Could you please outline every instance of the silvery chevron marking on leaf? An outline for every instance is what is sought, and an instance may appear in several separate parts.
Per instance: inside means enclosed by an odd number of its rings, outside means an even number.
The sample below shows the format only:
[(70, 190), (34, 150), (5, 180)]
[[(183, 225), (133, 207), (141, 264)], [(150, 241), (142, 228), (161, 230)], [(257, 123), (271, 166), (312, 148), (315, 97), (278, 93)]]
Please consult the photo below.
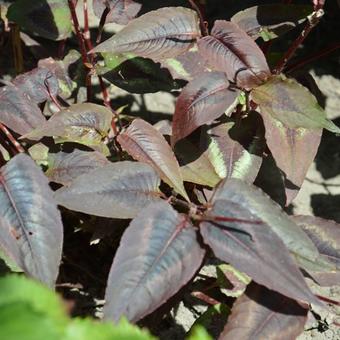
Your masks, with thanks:
[(158, 60), (165, 58), (175, 57), (189, 50), (200, 36), (199, 21), (196, 12), (190, 9), (182, 7), (166, 7), (153, 11), (149, 12), (133, 20), (125, 27), (112, 37), (95, 47), (92, 52), (108, 52), (116, 54), (120, 54), (129, 52), (139, 56), (146, 57)]
[(61, 257), (63, 237), (63, 230), (60, 213), (59, 212), (47, 179), (41, 170), (30, 157), (24, 154), (19, 154), (9, 161), (5, 166), (0, 169), (0, 233), (1, 237), (0, 242), (0, 247), (6, 247), (5, 252), (9, 254), (22, 269), (29, 275), (53, 288), (57, 276)]

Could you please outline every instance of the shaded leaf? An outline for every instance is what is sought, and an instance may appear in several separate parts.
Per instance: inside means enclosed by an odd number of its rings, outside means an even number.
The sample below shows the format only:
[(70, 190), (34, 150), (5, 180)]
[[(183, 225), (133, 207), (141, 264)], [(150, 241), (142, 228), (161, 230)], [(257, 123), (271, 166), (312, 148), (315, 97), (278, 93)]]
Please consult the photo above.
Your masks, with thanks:
[(42, 125), (46, 121), (39, 108), (36, 103), (31, 100), (30, 97), (15, 86), (10, 84), (1, 88), (0, 89), (0, 121), (8, 127), (14, 131), (20, 134), (25, 134)]
[(75, 179), (69, 187), (65, 187), (60, 189), (55, 192), (56, 201), (61, 205), (69, 209), (82, 212), (92, 215), (115, 218), (133, 218), (140, 210), (144, 208), (150, 203), (160, 200), (160, 194), (158, 188), (160, 181), (154, 170), (148, 165), (135, 162), (123, 161), (125, 162), (116, 162), (94, 170)]
[[(216, 192), (213, 198), (213, 202), (222, 200), (226, 203), (224, 216), (229, 216), (236, 217), (248, 220), (262, 221), (260, 225), (253, 225), (254, 230), (262, 230), (262, 226), (267, 229), (275, 232), (299, 263), (299, 265), (307, 269), (323, 267), (333, 268), (333, 265), (321, 259), (318, 251), (310, 239), (300, 227), (295, 224), (289, 216), (284, 213), (280, 207), (258, 188), (250, 184), (248, 184), (238, 179), (230, 179), (223, 182)], [(237, 217), (235, 215), (235, 209), (240, 210)], [(242, 268), (236, 268), (242, 271)]]
[(289, 128), (284, 126), (281, 122), (269, 115), (264, 111), (262, 115), (265, 127), (265, 135), (267, 144), (277, 165), (284, 174), (285, 182), (286, 201), (284, 205), (288, 206), (297, 195), (309, 168), (315, 158), (321, 139), (322, 133), (322, 129)]
[(205, 252), (196, 239), (196, 231), (186, 216), (178, 214), (167, 202), (160, 202), (151, 205), (145, 209), (133, 220), (123, 236), (112, 265), (109, 276), (105, 297), (104, 315), (106, 319), (117, 321), (124, 315), (130, 321), (135, 322), (153, 311), (171, 297), (185, 284), (190, 280), (201, 264)]
[[(200, 231), (206, 244), (210, 246), (216, 256), (223, 261), (229, 263), (237, 269), (247, 274), (256, 282), (281, 293), (288, 297), (310, 303), (318, 303), (318, 301), (309, 289), (301, 273), (289, 253), (283, 242), (267, 223), (256, 223), (258, 220), (257, 216), (249, 212), (247, 208), (223, 197), (217, 197), (213, 204), (213, 208), (208, 213), (206, 217), (209, 221), (200, 224)], [(225, 221), (219, 220), (217, 222), (215, 216), (223, 217), (230, 220)], [(233, 221), (233, 219), (241, 219), (248, 222), (237, 221)], [(237, 180), (230, 180), (228, 182), (236, 181)]]
[(110, 52), (117, 54), (130, 52), (138, 56), (159, 60), (159, 59), (175, 57), (189, 50), (200, 35), (199, 22), (196, 12), (190, 9), (182, 7), (165, 7), (154, 11), (151, 11), (133, 20), (125, 27), (115, 35), (97, 46), (93, 51), (96, 52)]
[(76, 150), (71, 153), (60, 152), (56, 154), (48, 154), (48, 170), (44, 173), (51, 181), (65, 185), (70, 185), (74, 179), (82, 175), (90, 172), (96, 169), (104, 166), (110, 164), (106, 157), (100, 153), (95, 151), (93, 152), (89, 152), (78, 150)]
[(124, 150), (128, 152), (133, 158), (141, 162), (149, 164), (158, 172), (161, 179), (176, 190), (180, 194), (189, 201), (188, 197), (183, 184), (183, 180), (181, 175), (179, 166), (174, 154), (169, 145), (159, 131), (155, 129), (152, 125), (139, 118), (134, 120), (127, 130), (118, 136), (117, 140)]
[(114, 22), (121, 25), (125, 25), (137, 15), (141, 8), (141, 4), (138, 3), (132, 0), (93, 0), (93, 7), (94, 13), (97, 17), (101, 18), (103, 12), (106, 8), (110, 9), (106, 18), (106, 23)]
[(205, 73), (197, 77), (184, 88), (177, 100), (176, 107), (173, 119), (172, 144), (174, 145), (177, 141), (184, 138), (200, 126), (210, 122), (222, 115), (225, 111), (231, 112), (237, 104), (238, 91), (229, 89), (229, 83), (224, 73), (216, 72)]
[(111, 111), (105, 107), (96, 104), (88, 103), (84, 103), (82, 104), (75, 104), (55, 114), (45, 123), (40, 127), (22, 137), (34, 140), (38, 140), (44, 137), (50, 136), (59, 137), (59, 142), (70, 141), (80, 143), (92, 147), (96, 147), (101, 149), (105, 146), (102, 141), (104, 137), (106, 137), (110, 128), (113, 115)]
[(201, 139), (201, 149), (206, 155), (220, 178), (239, 178), (250, 183), (254, 182), (262, 163), (262, 155), (264, 147), (264, 142), (261, 136), (261, 124), (256, 115), (253, 114), (243, 120), (226, 119), (221, 124), (213, 125), (202, 132)]
[(13, 80), (13, 84), (28, 96), (28, 98), (36, 103), (41, 103), (45, 101), (50, 98), (50, 94), (54, 96), (58, 95), (58, 81), (56, 77), (53, 72), (46, 68), (42, 67), (38, 67), (27, 73), (20, 75)]
[(198, 45), (199, 51), (215, 69), (226, 73), (229, 80), (236, 82), (237, 85), (243, 88), (251, 88), (262, 84), (270, 75), (270, 71), (263, 53), (253, 40), (241, 29), (235, 24), (231, 22), (220, 20), (216, 20), (210, 36), (206, 36), (198, 41)]
[(220, 337), (219, 340), (244, 339), (270, 340), (287, 339), (296, 339), (299, 334), (303, 332), (307, 317), (308, 309), (304, 308), (295, 301), (279, 294), (262, 286), (252, 283), (247, 289), (245, 294), (236, 300), (233, 306), (231, 316), (229, 317), (227, 325)]
[(265, 41), (273, 39), (287, 32), (306, 20), (308, 15), (312, 14), (313, 8), (309, 5), (304, 5), (288, 4), (268, 4), (251, 7), (237, 13), (231, 18), (231, 22), (236, 24), (255, 40), (261, 36)]
[(72, 20), (67, 0), (34, 0), (33, 2), (30, 0), (17, 0), (9, 7), (7, 15), (8, 19), (15, 22), (24, 30), (28, 31), (28, 32), (48, 39), (57, 40), (61, 40), (69, 37), (72, 31)]
[(178, 159), (181, 165), (180, 170), (184, 181), (186, 181), (202, 185), (206, 185), (211, 187), (215, 187), (215, 186), (221, 179), (217, 174), (206, 153), (201, 151), (198, 147), (189, 141), (185, 139), (176, 144), (175, 152)]
[(311, 272), (312, 276), (318, 281), (318, 283), (325, 286), (338, 285), (340, 280), (340, 225), (336, 222), (312, 216), (294, 216), (293, 219), (299, 226), (301, 226), (306, 233), (311, 239), (320, 253), (322, 257), (324, 257), (335, 265), (336, 270), (331, 272)]
[(308, 90), (293, 79), (288, 79), (283, 75), (279, 75), (273, 77), (266, 83), (252, 91), (252, 98), (260, 107), (262, 111), (280, 121), (285, 127), (292, 128), (305, 128), (313, 129), (324, 128), (335, 133), (340, 133), (340, 129), (332, 122), (326, 118), (326, 113), (319, 105), (316, 99)]
[(0, 170), (0, 213), (1, 217), (0, 224), (2, 240), (0, 245), (8, 248), (4, 251), (11, 255), (17, 264), (29, 275), (52, 287), (56, 279), (61, 258), (63, 235), (63, 229), (60, 215), (53, 197), (51, 189), (49, 188), (47, 179), (31, 158), (23, 154), (16, 156)]
[(135, 58), (132, 58), (120, 64), (113, 70), (103, 74), (104, 78), (115, 85), (131, 93), (151, 93), (161, 91), (170, 91), (174, 89), (179, 88), (179, 84), (174, 81), (169, 73), (166, 69), (160, 68), (160, 65), (153, 62), (152, 60), (139, 57)]

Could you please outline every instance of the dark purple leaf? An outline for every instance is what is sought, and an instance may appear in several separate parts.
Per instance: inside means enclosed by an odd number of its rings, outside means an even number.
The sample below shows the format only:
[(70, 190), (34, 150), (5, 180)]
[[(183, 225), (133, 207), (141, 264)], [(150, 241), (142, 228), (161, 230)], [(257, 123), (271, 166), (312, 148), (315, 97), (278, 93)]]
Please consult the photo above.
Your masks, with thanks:
[(209, 68), (206, 61), (198, 51), (196, 46), (185, 53), (173, 58), (170, 58), (162, 60), (161, 61), (162, 66), (168, 69), (170, 73), (174, 79), (181, 79), (185, 80), (190, 81), (201, 74), (201, 73), (208, 72)]
[(231, 22), (220, 20), (216, 20), (210, 35), (203, 38), (198, 41), (198, 45), (199, 51), (215, 69), (226, 73), (229, 80), (236, 82), (237, 85), (244, 88), (252, 88), (262, 84), (270, 75), (270, 71), (263, 53), (253, 40), (241, 29), (235, 24)]
[(177, 100), (176, 107), (173, 119), (172, 143), (173, 145), (179, 140), (184, 138), (200, 126), (211, 122), (220, 116), (226, 111), (230, 112), (236, 106), (237, 102), (238, 90), (230, 90), (228, 80), (224, 73), (216, 72), (206, 73), (199, 76), (189, 83), (182, 91)]
[[(211, 210), (207, 213), (206, 218), (211, 220), (200, 224), (200, 229), (204, 242), (210, 246), (216, 256), (223, 261), (229, 263), (237, 269), (249, 275), (254, 281), (280, 293), (288, 297), (310, 303), (319, 303), (309, 289), (300, 271), (283, 242), (273, 230), (273, 228), (264, 221), (261, 224), (257, 215), (241, 204), (238, 203), (237, 193), (230, 194), (230, 198), (217, 196), (214, 202)], [(214, 216), (224, 217), (230, 219), (230, 221), (215, 220)], [(229, 180), (230, 185), (236, 184), (241, 181)], [(248, 222), (234, 221), (231, 219), (241, 219)], [(239, 186), (238, 188), (240, 192), (243, 189)], [(281, 216), (276, 218), (279, 220)]]
[[(226, 204), (226, 213), (234, 209), (239, 209), (242, 213), (238, 216), (243, 219), (261, 221), (260, 229), (263, 225), (276, 233), (298, 262), (300, 266), (307, 269), (323, 267), (329, 266), (330, 268), (334, 267), (326, 261), (320, 260), (320, 255), (317, 249), (310, 239), (300, 227), (294, 223), (290, 217), (282, 211), (282, 209), (263, 192), (258, 188), (250, 184), (248, 184), (238, 179), (230, 179), (223, 182), (218, 188), (213, 197), (214, 201), (223, 200)], [(259, 227), (255, 225), (253, 228)]]
[(287, 78), (283, 75), (273, 76), (273, 77), (264, 84), (256, 88), (251, 92), (252, 98), (260, 107), (261, 111), (280, 121), (285, 127), (292, 128), (298, 128), (315, 129), (324, 128), (335, 133), (340, 133), (340, 129), (331, 121), (327, 119), (325, 111), (320, 107), (316, 99), (310, 91), (295, 80)]
[(141, 8), (141, 4), (138, 3), (132, 0), (93, 0), (93, 9), (96, 16), (100, 18), (107, 7), (109, 11), (105, 21), (108, 23), (113, 22), (121, 25), (125, 25), (137, 15)]
[(262, 115), (265, 127), (265, 137), (269, 148), (277, 165), (284, 174), (285, 181), (286, 203), (287, 207), (297, 195), (309, 168), (315, 158), (321, 139), (322, 133), (322, 129), (287, 128), (281, 122), (269, 115), (264, 111)]
[(268, 4), (251, 7), (237, 13), (231, 18), (231, 22), (236, 24), (255, 40), (260, 37), (262, 37), (266, 41), (277, 37), (287, 32), (306, 20), (308, 15), (312, 14), (312, 6), (308, 5), (285, 4), (281, 4)]
[(106, 157), (100, 153), (95, 151), (93, 152), (89, 152), (78, 150), (76, 150), (71, 153), (67, 153), (61, 152), (54, 154), (48, 154), (48, 170), (44, 173), (51, 181), (65, 185), (70, 185), (74, 179), (82, 175), (90, 172), (96, 169), (104, 166), (110, 164)]
[(156, 60), (167, 58), (175, 57), (189, 50), (194, 44), (200, 35), (199, 22), (196, 12), (190, 9), (182, 7), (165, 7), (154, 11), (149, 12), (133, 20), (124, 28), (111, 38), (98, 45), (93, 51), (96, 52), (108, 52), (118, 54), (129, 52), (138, 56), (147, 57)]
[(160, 180), (155, 171), (148, 165), (135, 162), (125, 161), (123, 162), (117, 162), (98, 168), (75, 179), (69, 187), (65, 187), (60, 189), (55, 192), (55, 200), (61, 205), (69, 209), (86, 213), (98, 216), (114, 218), (132, 218), (149, 204), (160, 200), (160, 195), (159, 188)]
[(214, 125), (202, 132), (201, 139), (201, 150), (208, 158), (215, 169), (220, 178), (239, 178), (249, 183), (253, 183), (258, 173), (262, 163), (262, 155), (265, 144), (260, 132), (259, 127), (261, 123), (255, 115), (251, 114), (250, 116), (244, 119), (237, 121), (233, 119), (228, 119), (218, 125)]
[(38, 67), (31, 71), (24, 74), (20, 75), (13, 80), (13, 84), (28, 96), (29, 99), (37, 103), (41, 103), (45, 101), (50, 98), (50, 95), (55, 96), (58, 94), (59, 87), (58, 86), (58, 80), (53, 72), (46, 68)]
[(48, 180), (33, 160), (26, 155), (22, 154), (16, 156), (0, 170), (0, 225), (1, 233), (0, 246), (5, 248), (5, 253), (9, 254), (16, 263), (29, 275), (41, 281), (51, 287), (53, 287), (58, 274), (58, 270), (61, 258), (63, 235), (63, 228), (60, 215), (56, 203), (53, 198), (53, 194), (48, 184)]
[(135, 159), (141, 162), (149, 164), (158, 172), (161, 179), (176, 190), (180, 194), (189, 201), (187, 194), (184, 187), (179, 165), (175, 156), (169, 145), (159, 131), (145, 121), (139, 118), (134, 120), (127, 130), (119, 135), (117, 139), (122, 148), (127, 152)]
[(35, 102), (26, 94), (22, 92), (14, 85), (8, 85), (0, 88), (0, 122), (4, 124), (14, 131), (22, 135), (30, 132), (34, 129), (41, 126), (46, 121), (39, 108)]
[(312, 216), (294, 216), (293, 219), (298, 225), (302, 227), (305, 232), (311, 239), (320, 252), (321, 256), (325, 257), (327, 260), (335, 265), (336, 270), (327, 272), (328, 271), (320, 272), (311, 272), (311, 274), (318, 282), (320, 284), (325, 286), (338, 285), (340, 281), (340, 224), (336, 223), (336, 222)]
[(308, 309), (304, 308), (295, 301), (279, 294), (262, 286), (252, 283), (248, 287), (244, 295), (237, 299), (233, 306), (231, 315), (225, 328), (219, 339), (221, 340), (250, 339), (276, 340), (280, 339), (291, 340), (296, 339), (299, 334), (303, 332), (307, 317)]
[(171, 297), (184, 285), (190, 280), (201, 264), (205, 252), (198, 242), (196, 232), (187, 216), (178, 214), (167, 202), (160, 202), (151, 205), (145, 209), (133, 220), (123, 236), (112, 265), (110, 272), (105, 296), (106, 302), (104, 309), (104, 317), (117, 322), (123, 315), (130, 321), (135, 322), (153, 311)]

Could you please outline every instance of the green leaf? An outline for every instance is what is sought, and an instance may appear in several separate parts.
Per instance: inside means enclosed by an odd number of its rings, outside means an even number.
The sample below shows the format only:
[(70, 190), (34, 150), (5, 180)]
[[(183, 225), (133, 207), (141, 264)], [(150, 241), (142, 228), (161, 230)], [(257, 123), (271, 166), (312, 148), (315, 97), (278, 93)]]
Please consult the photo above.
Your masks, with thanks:
[(312, 129), (323, 128), (335, 133), (340, 133), (340, 129), (332, 122), (326, 118), (326, 113), (319, 105), (315, 97), (310, 93), (308, 89), (303, 86), (293, 79), (288, 79), (283, 75), (274, 76), (264, 84), (254, 89), (251, 93), (252, 98), (260, 107), (261, 111), (265, 112), (281, 122), (285, 126), (289, 128), (308, 128)]
[(190, 336), (186, 339), (189, 340), (212, 340), (212, 338), (204, 328), (205, 327), (199, 326), (195, 326), (191, 332)]
[(147, 332), (149, 331), (143, 330), (130, 324), (124, 319), (120, 321), (116, 326), (111, 323), (101, 323), (97, 322), (87, 319), (74, 319), (67, 328), (65, 336), (62, 340), (94, 340), (92, 339), (101, 340), (151, 340), (156, 339)]
[(72, 20), (67, 0), (16, 0), (9, 8), (7, 15), (8, 19), (15, 22), (24, 30), (36, 35), (53, 40), (61, 40), (69, 37), (72, 31)]

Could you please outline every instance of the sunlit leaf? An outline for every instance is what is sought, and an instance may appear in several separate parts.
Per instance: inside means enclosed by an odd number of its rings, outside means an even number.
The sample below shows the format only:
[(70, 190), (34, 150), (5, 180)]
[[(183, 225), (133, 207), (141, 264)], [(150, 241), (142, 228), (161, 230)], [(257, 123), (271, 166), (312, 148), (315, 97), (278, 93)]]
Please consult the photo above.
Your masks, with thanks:
[(333, 263), (336, 267), (334, 271), (318, 272), (311, 272), (311, 274), (317, 281), (320, 285), (327, 286), (338, 285), (340, 281), (340, 224), (336, 223), (336, 222), (312, 216), (294, 216), (293, 219), (299, 226), (301, 226), (306, 233), (311, 239), (320, 252), (321, 256), (326, 258), (329, 262)]
[(233, 306), (232, 311), (227, 323), (226, 327), (220, 337), (221, 340), (248, 339), (261, 339), (266, 340), (289, 339), (296, 339), (299, 334), (303, 332), (307, 317), (308, 309), (304, 308), (295, 301), (279, 294), (262, 286), (252, 283), (247, 289), (245, 294), (236, 300)]
[(158, 189), (160, 182), (159, 178), (153, 169), (148, 165), (135, 162), (124, 161), (110, 164), (96, 169), (75, 179), (69, 187), (65, 187), (60, 189), (55, 192), (55, 197), (58, 203), (72, 210), (79, 211), (89, 214), (106, 217), (117, 218), (133, 218), (140, 210), (144, 208), (150, 203), (160, 200), (160, 193)]
[(185, 52), (191, 48), (200, 35), (199, 22), (196, 12), (190, 9), (182, 7), (165, 7), (154, 11), (151, 11), (133, 20), (125, 27), (115, 35), (97, 46), (93, 51), (96, 52), (108, 52), (118, 54), (130, 52), (138, 56), (146, 57), (157, 60), (165, 58), (175, 57)]
[(264, 111), (262, 115), (265, 127), (265, 135), (267, 144), (279, 169), (283, 172), (285, 180), (286, 206), (288, 206), (296, 196), (304, 180), (308, 170), (316, 155), (321, 139), (322, 129), (287, 128), (275, 118), (269, 115)]
[(145, 209), (133, 220), (123, 236), (110, 271), (105, 297), (106, 303), (104, 310), (104, 315), (106, 319), (117, 321), (124, 315), (130, 321), (135, 322), (153, 311), (171, 297), (185, 284), (190, 280), (201, 264), (205, 252), (198, 243), (196, 232), (187, 217), (179, 214), (167, 202), (160, 202), (151, 205)]
[(48, 154), (48, 170), (44, 173), (51, 181), (65, 185), (70, 185), (74, 179), (82, 175), (90, 172), (96, 169), (104, 166), (110, 163), (105, 156), (98, 152), (89, 152), (78, 150), (76, 150), (71, 153), (67, 153), (61, 152), (54, 154)]
[[(200, 231), (206, 244), (210, 246), (216, 256), (223, 261), (229, 263), (237, 269), (249, 275), (254, 281), (291, 298), (303, 301), (309, 303), (317, 303), (317, 300), (309, 289), (300, 271), (283, 242), (267, 222), (260, 223), (257, 215), (250, 211), (246, 204), (238, 203), (239, 199), (238, 194), (242, 190), (240, 186), (236, 187), (238, 191), (229, 194), (230, 200), (225, 194), (216, 196), (211, 210), (207, 212), (207, 218), (209, 221), (201, 223), (200, 227)], [(236, 184), (241, 181), (235, 180), (229, 180), (229, 185)], [(225, 218), (228, 220), (224, 221), (220, 218)], [(215, 216), (220, 217), (217, 221)], [(280, 217), (276, 217), (279, 222)]]
[(58, 210), (46, 177), (32, 159), (26, 155), (22, 154), (16, 156), (0, 170), (0, 213), (1, 217), (0, 222), (1, 235), (0, 246), (6, 248), (5, 250), (26, 273), (52, 287), (57, 277), (61, 256), (63, 236), (63, 230), (60, 214)]
[(264, 38), (266, 40), (274, 39), (292, 29), (306, 20), (308, 15), (312, 14), (312, 6), (308, 5), (286, 4), (267, 4), (251, 7), (237, 13), (231, 18), (231, 22), (236, 24), (255, 40), (260, 37)]
[(81, 143), (93, 148), (103, 148), (103, 140), (107, 135), (110, 128), (113, 115), (111, 111), (105, 107), (96, 104), (86, 103), (81, 104), (75, 104), (55, 114), (45, 123), (40, 127), (22, 137), (34, 140), (38, 140), (44, 137), (50, 136), (59, 137), (59, 142), (68, 141)]
[(332, 132), (340, 133), (340, 129), (332, 122), (326, 118), (326, 113), (319, 105), (315, 97), (310, 93), (308, 89), (301, 85), (296, 80), (286, 78), (282, 75), (278, 75), (273, 77), (266, 83), (252, 91), (252, 99), (259, 105), (261, 110), (267, 114), (280, 121), (285, 127), (292, 128), (308, 128), (313, 129), (324, 128)]
[(54, 40), (61, 40), (69, 37), (72, 31), (72, 22), (71, 15), (68, 4), (68, 0), (16, 0), (9, 8), (7, 15), (8, 19), (15, 22), (23, 29), (35, 35)]
[(262, 163), (262, 155), (264, 147), (264, 142), (260, 134), (258, 134), (261, 124), (255, 115), (251, 115), (247, 118), (242, 120), (226, 119), (222, 123), (210, 126), (206, 130), (202, 132), (201, 139), (201, 150), (208, 158), (220, 178), (239, 178), (249, 183), (253, 183), (258, 173)]
[(210, 122), (222, 115), (226, 111), (230, 112), (237, 104), (238, 91), (230, 89), (228, 80), (224, 73), (216, 72), (202, 74), (190, 82), (182, 91), (177, 100), (176, 107), (173, 119), (172, 143), (173, 145), (179, 140), (187, 136), (200, 126)]
[[(333, 265), (320, 259), (320, 255), (317, 249), (310, 239), (300, 227), (294, 223), (290, 217), (284, 213), (280, 207), (258, 188), (252, 185), (237, 179), (230, 179), (223, 182), (214, 195), (214, 201), (223, 200), (226, 204), (224, 208), (225, 216), (229, 216), (229, 212), (232, 217), (238, 217), (243, 219), (260, 221), (261, 224), (252, 226), (256, 231), (261, 230), (262, 226), (275, 232), (281, 239), (301, 266), (307, 269), (325, 267), (333, 268)], [(241, 209), (237, 216), (235, 216), (235, 209)], [(236, 268), (242, 271), (242, 268)], [(248, 227), (245, 224), (244, 228)]]
[(183, 180), (180, 171), (179, 165), (175, 156), (169, 145), (159, 131), (155, 129), (152, 125), (141, 119), (135, 119), (126, 131), (120, 134), (117, 139), (123, 149), (129, 153), (134, 159), (151, 165), (159, 174), (163, 181), (175, 189), (180, 194), (189, 201), (188, 197), (183, 184)]
[(262, 84), (270, 75), (270, 71), (263, 53), (253, 40), (241, 29), (235, 24), (231, 22), (220, 20), (216, 20), (210, 35), (203, 38), (198, 41), (199, 52), (206, 58), (209, 64), (213, 66), (216, 70), (224, 72), (227, 74), (229, 80), (236, 82), (237, 85), (244, 88), (251, 88)]
[(112, 22), (122, 25), (125, 25), (137, 15), (141, 8), (141, 4), (138, 3), (132, 0), (93, 0), (93, 8), (94, 12), (97, 17), (101, 18), (102, 14), (107, 7), (109, 10), (106, 20), (107, 23)]

